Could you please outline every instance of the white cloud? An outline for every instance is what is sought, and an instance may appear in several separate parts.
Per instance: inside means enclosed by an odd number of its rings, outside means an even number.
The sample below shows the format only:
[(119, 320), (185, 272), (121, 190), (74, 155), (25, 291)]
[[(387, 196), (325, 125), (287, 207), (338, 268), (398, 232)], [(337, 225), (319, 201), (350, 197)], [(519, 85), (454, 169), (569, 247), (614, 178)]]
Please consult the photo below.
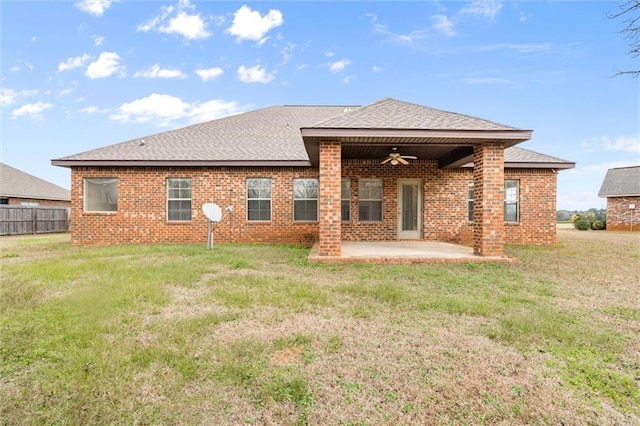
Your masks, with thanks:
[(328, 50), (324, 52), (324, 56), (328, 57), (329, 58), (333, 57), (335, 54), (336, 53), (330, 50)]
[(235, 12), (232, 26), (225, 31), (235, 36), (238, 42), (245, 40), (251, 40), (263, 43), (265, 41), (264, 36), (272, 29), (282, 25), (283, 21), (282, 13), (278, 10), (273, 9), (263, 16), (257, 11), (253, 11), (249, 6), (244, 5)]
[(461, 9), (459, 13), (463, 14), (467, 14), (480, 16), (485, 18), (494, 19), (499, 13), (503, 6), (502, 1), (496, 0), (472, 0), (470, 6)]
[(216, 99), (198, 104), (192, 105), (188, 112), (190, 122), (195, 123), (199, 123), (209, 121), (231, 115), (234, 115), (245, 111), (245, 109), (241, 107), (234, 101), (227, 102), (217, 99)]
[(220, 76), (224, 73), (223, 69), (218, 67), (211, 67), (213, 68), (203, 69), (196, 69), (195, 72), (202, 80), (206, 82), (207, 81), (212, 80)]
[(375, 73), (378, 73), (382, 71), (382, 68), (376, 65), (374, 65), (373, 67), (372, 65), (371, 71)]
[(14, 102), (18, 95), (14, 90), (8, 88), (2, 87), (0, 87), (0, 105), (4, 106), (8, 106)]
[(268, 73), (265, 68), (263, 68), (258, 65), (248, 68), (243, 65), (238, 68), (237, 73), (238, 79), (243, 82), (248, 83), (267, 83), (273, 80), (275, 76), (273, 73)]
[(189, 40), (206, 38), (212, 35), (211, 33), (206, 30), (206, 24), (199, 14), (194, 15), (190, 15), (185, 12), (179, 12), (177, 16), (169, 20), (168, 25), (158, 28), (159, 32), (171, 34), (178, 34), (183, 36)]
[(97, 46), (95, 47), (102, 45), (106, 37), (94, 35), (92, 37), (94, 42), (94, 46)]
[(80, 109), (79, 112), (89, 113), (89, 114), (98, 112), (98, 108), (95, 106), (88, 106), (88, 107)]
[[(640, 155), (640, 135), (630, 136), (626, 135), (622, 135), (615, 138), (605, 137), (602, 138), (605, 150), (620, 151), (629, 152), (633, 152)], [(636, 157), (636, 161), (640, 161), (640, 157)]]
[(37, 40), (37, 36), (32, 36), (30, 40), (30, 42), (35, 42)]
[(447, 36), (453, 36), (456, 34), (455, 27), (455, 23), (445, 15), (438, 14), (433, 16), (434, 24), (434, 28), (441, 32), (443, 34)]
[(106, 10), (111, 6), (112, 0), (84, 0), (74, 4), (75, 7), (86, 13), (96, 16), (102, 16)]
[(16, 118), (22, 116), (28, 116), (33, 119), (43, 119), (42, 112), (51, 108), (55, 105), (42, 102), (38, 102), (33, 104), (26, 104), (19, 108), (12, 111), (12, 118)]
[(295, 49), (296, 45), (292, 43), (288, 43), (284, 48), (280, 50), (280, 52), (283, 56), (283, 62), (279, 65), (284, 65), (290, 61), (292, 59), (293, 55), (293, 50)]
[(207, 24), (200, 14), (191, 14), (186, 12), (185, 9), (195, 9), (188, 0), (180, 0), (177, 7), (171, 6), (165, 6), (161, 8), (161, 13), (143, 24), (137, 26), (138, 31), (146, 32), (154, 30), (161, 33), (182, 35), (187, 40), (205, 39), (209, 37), (213, 34), (207, 30)]
[(190, 106), (179, 98), (173, 96), (156, 94), (154, 93), (147, 97), (135, 100), (121, 105), (117, 114), (112, 115), (109, 119), (126, 123), (131, 122), (142, 123), (153, 122), (162, 127), (168, 126), (171, 121), (180, 119), (184, 117), (189, 107)]
[(179, 70), (175, 69), (161, 69), (158, 64), (154, 64), (153, 66), (146, 70), (136, 72), (133, 77), (136, 78), (142, 77), (143, 78), (154, 79), (158, 78), (167, 79), (183, 79), (187, 76)]
[(76, 57), (69, 58), (64, 62), (59, 63), (58, 68), (58, 72), (61, 72), (70, 70), (81, 67), (88, 61), (89, 61), (90, 57), (88, 54), (84, 54), (84, 55)]
[(346, 66), (347, 66), (352, 63), (351, 60), (347, 59), (341, 59), (343, 60), (336, 61), (328, 64), (328, 66), (331, 72), (334, 73), (340, 72), (344, 70)]
[(215, 119), (243, 112), (246, 108), (241, 107), (234, 101), (227, 102), (222, 100), (216, 99), (200, 103), (190, 104), (177, 97), (169, 95), (154, 94), (150, 96), (125, 103), (118, 108), (118, 113), (110, 116), (111, 120), (122, 122), (147, 123), (162, 127), (166, 127), (178, 121), (186, 119), (191, 123), (196, 123)]
[(15, 102), (18, 98), (23, 97), (28, 97), (37, 95), (40, 92), (37, 90), (27, 90), (27, 89), (17, 92), (11, 89), (4, 87), (0, 87), (0, 105), (4, 106), (8, 106)]
[(424, 30), (414, 30), (409, 33), (405, 34), (400, 34), (389, 30), (388, 26), (383, 24), (375, 23), (373, 29), (374, 32), (384, 35), (390, 41), (395, 44), (405, 45), (420, 41), (426, 39), (428, 36), (428, 31)]
[(108, 77), (116, 73), (123, 75), (125, 71), (125, 66), (119, 64), (120, 56), (113, 52), (102, 52), (97, 60), (89, 64), (85, 73), (86, 76), (91, 79), (95, 79)]

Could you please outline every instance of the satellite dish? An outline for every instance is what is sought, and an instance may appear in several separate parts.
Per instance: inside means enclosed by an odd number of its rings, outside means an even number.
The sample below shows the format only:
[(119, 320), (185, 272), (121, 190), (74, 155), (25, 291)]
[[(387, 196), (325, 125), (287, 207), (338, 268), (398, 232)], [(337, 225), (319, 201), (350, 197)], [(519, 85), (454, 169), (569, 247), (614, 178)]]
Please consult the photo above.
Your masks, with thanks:
[(217, 204), (211, 203), (206, 203), (202, 206), (202, 210), (204, 214), (210, 221), (215, 222), (220, 222), (222, 217), (222, 213), (221, 209)]

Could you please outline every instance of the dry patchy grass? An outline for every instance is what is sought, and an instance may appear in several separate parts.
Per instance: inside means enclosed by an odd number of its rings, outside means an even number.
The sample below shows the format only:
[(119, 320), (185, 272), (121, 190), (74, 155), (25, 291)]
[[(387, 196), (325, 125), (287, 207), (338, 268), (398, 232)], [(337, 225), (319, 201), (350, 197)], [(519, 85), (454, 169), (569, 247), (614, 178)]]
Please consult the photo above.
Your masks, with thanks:
[(85, 424), (89, 423), (198, 424), (619, 424), (640, 423), (640, 275), (640, 236), (636, 234), (559, 230), (559, 243), (552, 247), (508, 247), (509, 252), (522, 260), (514, 264), (406, 265), (306, 265), (304, 249), (285, 246), (218, 245), (213, 252), (198, 246), (72, 247), (67, 236), (2, 239), (0, 303), (0, 418), (3, 424)]

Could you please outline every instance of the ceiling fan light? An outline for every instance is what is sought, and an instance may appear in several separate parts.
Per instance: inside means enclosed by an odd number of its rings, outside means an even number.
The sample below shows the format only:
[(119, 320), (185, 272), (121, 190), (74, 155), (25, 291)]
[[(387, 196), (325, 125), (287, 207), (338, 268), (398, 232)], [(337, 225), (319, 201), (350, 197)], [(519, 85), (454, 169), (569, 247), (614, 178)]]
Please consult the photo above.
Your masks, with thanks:
[(389, 162), (393, 165), (397, 165), (399, 163), (397, 159), (393, 158), (395, 159), (393, 159)]

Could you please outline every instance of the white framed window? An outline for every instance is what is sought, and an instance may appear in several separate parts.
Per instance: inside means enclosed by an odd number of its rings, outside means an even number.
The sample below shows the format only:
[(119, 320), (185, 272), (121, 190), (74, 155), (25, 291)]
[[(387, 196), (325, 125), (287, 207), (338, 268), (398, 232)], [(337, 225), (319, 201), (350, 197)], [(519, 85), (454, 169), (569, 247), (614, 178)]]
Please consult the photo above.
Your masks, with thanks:
[(358, 196), (358, 217), (359, 221), (364, 222), (370, 221), (377, 222), (381, 222), (383, 219), (383, 183), (381, 179), (359, 179)]
[(84, 178), (84, 198), (83, 203), (85, 212), (117, 212), (118, 186), (118, 180), (115, 178)]
[(468, 209), (468, 220), (469, 222), (473, 222), (474, 207), (474, 182), (471, 178), (471, 180), (468, 180), (468, 195), (467, 199)]
[(272, 182), (270, 178), (249, 178), (247, 181), (247, 221), (271, 221), (271, 214)]
[(341, 179), (341, 220), (347, 222), (351, 220), (351, 181), (348, 179)]
[(294, 179), (293, 184), (293, 207), (294, 221), (318, 221), (318, 179), (300, 179)]
[(191, 188), (191, 179), (187, 178), (169, 178), (167, 181), (167, 221), (191, 221), (191, 216), (192, 195)]
[(519, 222), (519, 180), (513, 180), (509, 179), (505, 180), (504, 193), (504, 218), (505, 222)]

